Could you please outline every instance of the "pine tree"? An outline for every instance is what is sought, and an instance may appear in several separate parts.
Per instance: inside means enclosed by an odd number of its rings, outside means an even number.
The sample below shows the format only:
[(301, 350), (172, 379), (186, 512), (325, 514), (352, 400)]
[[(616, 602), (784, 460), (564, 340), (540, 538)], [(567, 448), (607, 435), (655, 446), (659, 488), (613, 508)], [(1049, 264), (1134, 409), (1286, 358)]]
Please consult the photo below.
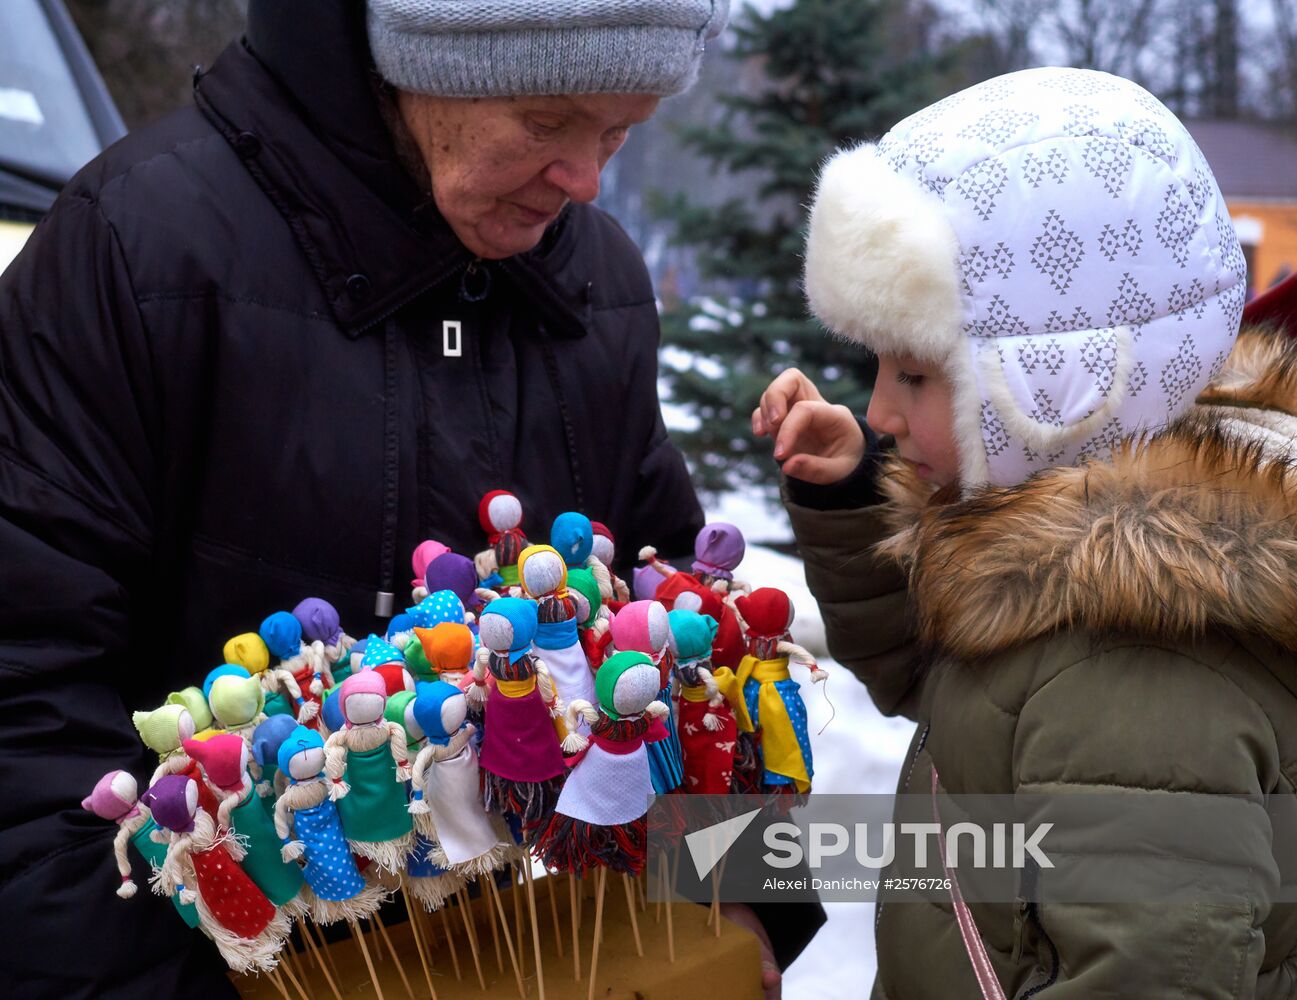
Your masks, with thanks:
[(735, 175), (749, 195), (707, 205), (685, 194), (657, 197), (655, 211), (674, 226), (676, 240), (695, 249), (697, 268), (709, 294), (675, 303), (664, 290), (664, 373), (672, 404), (684, 407), (698, 426), (673, 434), (692, 464), (696, 481), (704, 490), (721, 490), (745, 483), (774, 483), (776, 474), (768, 443), (757, 443), (750, 434), (749, 417), (770, 378), (794, 364), (816, 380), (826, 396), (863, 414), (874, 368), (860, 347), (831, 340), (809, 315), (800, 283), (805, 217), (819, 165), (834, 149), (877, 137), (903, 117), (969, 82), (961, 67), (980, 41), (953, 42), (939, 35), (939, 14), (925, 3), (912, 0), (799, 0), (767, 15), (748, 7), (734, 26), (735, 44), (728, 57), (744, 62), (744, 75), (759, 81), (719, 96), (717, 121), (681, 130), (683, 143), (719, 171)]

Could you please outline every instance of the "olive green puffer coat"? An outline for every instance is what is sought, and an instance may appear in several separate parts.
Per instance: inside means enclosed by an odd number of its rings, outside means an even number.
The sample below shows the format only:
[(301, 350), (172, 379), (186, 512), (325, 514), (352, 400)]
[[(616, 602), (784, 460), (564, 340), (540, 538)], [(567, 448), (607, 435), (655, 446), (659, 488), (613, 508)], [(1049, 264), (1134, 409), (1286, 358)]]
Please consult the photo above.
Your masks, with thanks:
[[(788, 504), (811, 588), (821, 606), (832, 653), (866, 683), (880, 709), (920, 721), (898, 790), (932, 797), (933, 770), (948, 793), (1105, 793), (1129, 797), (1131, 809), (1187, 793), (1232, 793), (1229, 834), (1166, 825), (1136, 840), (1097, 827), (1061, 830), (1067, 858), (1143, 880), (1151, 898), (1175, 892), (1178, 902), (1051, 902), (1048, 870), (1014, 902), (969, 904), (1000, 983), (1009, 997), (1297, 997), (1297, 907), (1280, 900), (1297, 898), (1296, 828), (1283, 825), (1297, 778), (1297, 473), (1287, 456), (1297, 434), (1297, 348), (1291, 340), (1251, 330), (1241, 337), (1225, 370), (1190, 414), (1156, 437), (1123, 445), (1109, 462), (1046, 471), (1015, 487), (984, 490), (964, 498), (934, 494), (898, 462), (884, 462), (880, 485), (887, 502), (857, 509), (821, 511)], [(948, 898), (882, 892), (876, 932), (879, 970), (873, 996), (899, 1000), (980, 995)]]

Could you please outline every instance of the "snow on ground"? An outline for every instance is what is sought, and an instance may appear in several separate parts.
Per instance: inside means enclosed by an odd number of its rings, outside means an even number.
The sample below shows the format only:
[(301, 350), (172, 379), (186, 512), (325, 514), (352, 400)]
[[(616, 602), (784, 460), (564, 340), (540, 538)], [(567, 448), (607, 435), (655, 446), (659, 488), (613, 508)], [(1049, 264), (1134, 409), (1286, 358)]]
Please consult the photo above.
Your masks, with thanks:
[[(736, 576), (755, 586), (775, 586), (788, 593), (797, 612), (792, 637), (808, 648), (831, 674), (825, 684), (812, 687), (803, 670), (793, 667), (807, 704), (814, 757), (814, 791), (826, 793), (892, 793), (915, 725), (907, 720), (884, 718), (876, 709), (865, 688), (849, 671), (827, 658), (823, 624), (806, 584), (802, 561), (765, 546), (750, 544)], [(804, 952), (785, 973), (783, 995), (788, 1000), (855, 1000), (869, 992), (876, 968), (873, 930), (874, 908), (872, 904), (826, 903), (828, 920)], [(748, 539), (781, 542), (792, 538), (786, 516), (777, 503), (772, 506), (756, 494), (730, 493), (708, 506), (708, 520), (724, 520), (738, 525)]]

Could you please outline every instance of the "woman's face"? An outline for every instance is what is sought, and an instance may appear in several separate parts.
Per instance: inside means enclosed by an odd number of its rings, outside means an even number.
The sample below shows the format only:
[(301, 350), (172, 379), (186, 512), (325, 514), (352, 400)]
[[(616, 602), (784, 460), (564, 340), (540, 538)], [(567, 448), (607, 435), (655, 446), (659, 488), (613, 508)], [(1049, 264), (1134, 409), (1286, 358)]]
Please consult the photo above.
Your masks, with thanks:
[(938, 486), (946, 486), (959, 480), (959, 456), (954, 433), (952, 384), (940, 366), (903, 355), (880, 353), (877, 378), (865, 420), (877, 434), (889, 434), (895, 437), (899, 456), (911, 466), (919, 477)]
[(432, 193), (438, 209), (467, 249), (485, 259), (498, 259), (531, 250), (568, 202), (591, 202), (598, 195), (600, 171), (625, 140), (629, 128), (649, 119), (660, 100), (654, 95), (601, 94), (479, 99), (446, 98), (398, 92), (398, 104), (403, 120), (415, 140), (431, 176)]

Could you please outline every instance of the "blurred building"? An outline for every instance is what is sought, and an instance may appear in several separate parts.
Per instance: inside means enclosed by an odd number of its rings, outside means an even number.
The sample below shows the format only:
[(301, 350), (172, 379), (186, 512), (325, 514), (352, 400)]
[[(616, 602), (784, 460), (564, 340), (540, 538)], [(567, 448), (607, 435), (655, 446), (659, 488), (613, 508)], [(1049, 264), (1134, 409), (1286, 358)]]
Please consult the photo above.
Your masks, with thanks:
[(1259, 122), (1214, 120), (1186, 121), (1186, 125), (1208, 161), (1224, 195), (1247, 260), (1249, 277), (1249, 296), (1262, 292), (1297, 269), (1297, 136), (1290, 130)]

